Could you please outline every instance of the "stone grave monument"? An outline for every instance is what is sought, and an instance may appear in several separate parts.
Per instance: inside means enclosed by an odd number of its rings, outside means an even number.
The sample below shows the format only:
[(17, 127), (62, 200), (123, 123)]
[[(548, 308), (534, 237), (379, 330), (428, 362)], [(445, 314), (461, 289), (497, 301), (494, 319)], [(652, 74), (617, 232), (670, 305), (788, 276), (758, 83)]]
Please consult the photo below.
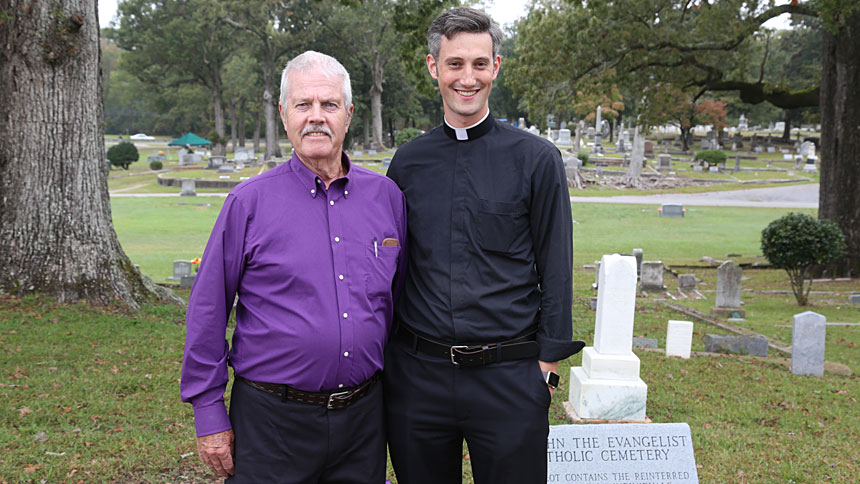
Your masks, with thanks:
[(710, 309), (710, 314), (713, 316), (726, 318), (733, 317), (745, 318), (745, 310), (741, 308), (741, 292), (742, 288), (741, 283), (742, 272), (739, 266), (733, 261), (728, 260), (721, 264), (718, 269), (716, 302), (716, 306)]
[(792, 374), (822, 376), (824, 369), (824, 359), (826, 328), (826, 318), (822, 315), (811, 311), (807, 311), (793, 316), (791, 367)]
[(636, 262), (633, 257), (614, 254), (602, 256), (599, 274), (599, 286), (594, 337), (594, 346), (584, 348), (582, 355), (582, 366), (571, 368), (571, 375), (568, 408), (575, 417), (583, 419), (607, 419), (637, 421), (644, 421), (648, 386), (639, 378), (640, 360), (632, 351), (632, 345), (636, 289)]
[(686, 359), (690, 359), (693, 331), (693, 323), (688, 321), (681, 321), (669, 320), (667, 325), (666, 348), (666, 356), (677, 356)]
[(558, 138), (556, 142), (557, 146), (569, 148), (573, 146), (573, 143), (571, 139), (571, 133), (569, 129), (563, 128), (558, 131)]
[(641, 272), (639, 288), (640, 291), (662, 291), (666, 289), (663, 282), (664, 267), (662, 261), (643, 261), (641, 265)]
[(643, 248), (634, 248), (632, 252), (635, 259), (636, 259), (637, 269), (637, 281), (641, 274), (641, 269), (643, 257)]
[(181, 189), (180, 196), (196, 196), (196, 183), (194, 179), (181, 179)]

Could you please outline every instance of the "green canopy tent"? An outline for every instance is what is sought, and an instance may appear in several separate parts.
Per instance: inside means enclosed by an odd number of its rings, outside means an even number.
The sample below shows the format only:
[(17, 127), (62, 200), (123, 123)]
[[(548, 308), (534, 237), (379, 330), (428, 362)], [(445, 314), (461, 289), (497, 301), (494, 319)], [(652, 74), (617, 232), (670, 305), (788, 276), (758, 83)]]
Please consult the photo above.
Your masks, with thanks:
[(208, 146), (213, 144), (212, 142), (194, 134), (194, 133), (189, 132), (181, 137), (169, 143), (168, 142), (168, 146)]

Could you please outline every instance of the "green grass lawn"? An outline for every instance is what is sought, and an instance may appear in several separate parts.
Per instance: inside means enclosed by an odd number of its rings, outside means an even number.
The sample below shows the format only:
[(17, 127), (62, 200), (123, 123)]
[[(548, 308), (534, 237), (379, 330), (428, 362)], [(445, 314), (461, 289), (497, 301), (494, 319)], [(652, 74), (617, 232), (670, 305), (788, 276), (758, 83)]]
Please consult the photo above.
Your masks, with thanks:
[[(39, 297), (16, 298), (0, 295), (0, 403), (1, 483), (215, 482), (196, 455), (192, 409), (178, 400), (178, 379), (185, 332), (183, 307), (153, 306), (130, 312), (76, 305), (63, 306)], [(649, 386), (647, 414), (654, 422), (687, 422), (691, 427), (701, 483), (850, 483), (860, 472), (860, 413), (858, 409), (860, 328), (827, 328), (826, 358), (848, 365), (855, 373), (851, 378), (826, 374), (821, 378), (795, 376), (773, 359), (698, 356), (685, 360), (637, 350), (642, 362), (642, 378)], [(728, 253), (741, 254), (739, 262), (760, 262), (760, 230), (789, 209), (692, 207), (683, 219), (658, 218), (655, 207), (577, 203), (573, 205), (574, 225), (574, 337), (592, 344), (595, 313), (587, 306), (595, 271), (581, 267), (611, 252), (631, 253), (633, 248), (644, 248), (645, 260), (660, 260), (684, 273), (696, 273), (707, 300), (680, 302), (706, 313), (713, 303), (717, 271), (697, 261), (704, 255), (723, 260)], [(144, 273), (161, 283), (172, 272), (172, 261), (200, 256), (223, 201), (221, 197), (112, 198), (115, 229), (126, 252)], [(846, 292), (860, 290), (860, 281), (816, 283), (812, 290), (837, 293), (812, 296), (810, 308), (798, 308), (790, 296), (769, 293), (789, 288), (785, 274), (775, 269), (746, 269), (743, 298), (747, 312), (746, 326), (770, 338), (791, 342), (791, 315), (809, 309), (825, 315), (831, 321), (860, 322), (860, 308), (848, 306)], [(637, 299), (634, 335), (655, 338), (664, 348), (667, 319), (690, 319), (656, 302), (653, 297)], [(561, 364), (562, 384), (554, 396), (550, 416), (551, 424), (569, 423), (561, 404), (568, 399), (570, 366), (581, 364), (578, 355)], [(724, 331), (696, 322), (692, 350), (702, 351), (704, 334)], [(674, 289), (678, 283), (667, 273), (666, 285)], [(465, 482), (472, 482), (468, 465), (464, 468)]]

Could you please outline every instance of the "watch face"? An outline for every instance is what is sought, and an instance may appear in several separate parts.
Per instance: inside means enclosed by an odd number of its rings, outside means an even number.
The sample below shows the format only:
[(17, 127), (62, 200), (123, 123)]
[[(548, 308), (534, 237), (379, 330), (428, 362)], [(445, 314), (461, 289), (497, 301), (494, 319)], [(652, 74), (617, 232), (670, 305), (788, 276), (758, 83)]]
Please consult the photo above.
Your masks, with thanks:
[(558, 387), (560, 380), (560, 376), (556, 373), (551, 371), (547, 373), (547, 378), (546, 380), (548, 385), (554, 388)]

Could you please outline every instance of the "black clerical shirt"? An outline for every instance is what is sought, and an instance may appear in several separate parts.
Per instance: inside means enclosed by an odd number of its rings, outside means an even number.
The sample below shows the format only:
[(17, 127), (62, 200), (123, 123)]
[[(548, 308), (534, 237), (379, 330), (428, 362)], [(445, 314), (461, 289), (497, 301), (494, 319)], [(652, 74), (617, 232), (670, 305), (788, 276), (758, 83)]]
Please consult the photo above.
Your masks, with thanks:
[(572, 222), (568, 189), (560, 152), (551, 142), (500, 122), (489, 115), (482, 123), (458, 134), (445, 123), (398, 149), (387, 172), (406, 195), (409, 257), (405, 285), (395, 309), (395, 321), (430, 339), (449, 344), (475, 344), (505, 341), (536, 329), (541, 361), (559, 361), (578, 351), (579, 345), (572, 341)]

